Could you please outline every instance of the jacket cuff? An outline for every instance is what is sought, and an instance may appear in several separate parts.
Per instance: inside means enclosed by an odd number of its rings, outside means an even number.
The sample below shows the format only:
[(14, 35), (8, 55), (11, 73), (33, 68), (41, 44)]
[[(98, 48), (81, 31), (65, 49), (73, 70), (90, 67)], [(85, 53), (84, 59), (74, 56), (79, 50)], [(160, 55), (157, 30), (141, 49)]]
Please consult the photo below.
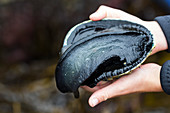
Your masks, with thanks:
[(167, 94), (170, 95), (170, 60), (166, 61), (163, 65), (161, 69), (160, 76), (160, 80), (163, 91)]
[(168, 48), (167, 52), (169, 52), (170, 54), (170, 15), (166, 15), (168, 16), (160, 16), (155, 18), (154, 20), (156, 20), (158, 22), (162, 29), (166, 38), (168, 44)]

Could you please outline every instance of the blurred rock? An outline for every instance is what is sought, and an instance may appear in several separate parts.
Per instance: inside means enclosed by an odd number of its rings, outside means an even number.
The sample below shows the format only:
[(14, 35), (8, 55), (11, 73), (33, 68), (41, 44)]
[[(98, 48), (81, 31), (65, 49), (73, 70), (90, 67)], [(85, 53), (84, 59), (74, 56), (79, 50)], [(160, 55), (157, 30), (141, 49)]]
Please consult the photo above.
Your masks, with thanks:
[[(0, 0), (0, 74), (0, 113), (73, 113), (135, 113), (170, 112), (169, 106), (170, 102), (169, 97), (162, 93), (157, 94), (153, 93), (134, 94), (115, 98), (109, 100), (100, 104), (94, 108), (91, 108), (88, 104), (88, 98), (92, 94), (80, 89), (81, 97), (75, 100), (72, 94), (61, 94), (57, 89), (55, 85), (54, 75), (56, 64), (58, 60), (61, 47), (65, 36), (69, 29), (78, 23), (88, 19), (88, 16), (98, 8), (102, 4), (121, 9), (139, 17), (145, 20), (152, 20), (155, 16), (168, 14), (158, 3), (148, 0), (78, 0)], [(162, 65), (167, 60), (169, 60), (170, 56), (165, 52), (160, 52), (149, 58), (145, 63), (154, 62)]]

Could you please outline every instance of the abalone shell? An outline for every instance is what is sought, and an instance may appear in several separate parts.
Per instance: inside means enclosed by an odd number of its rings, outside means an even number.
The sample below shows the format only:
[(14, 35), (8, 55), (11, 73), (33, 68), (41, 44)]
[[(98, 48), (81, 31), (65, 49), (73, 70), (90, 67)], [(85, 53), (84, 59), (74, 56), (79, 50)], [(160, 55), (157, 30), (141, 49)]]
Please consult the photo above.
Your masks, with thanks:
[(62, 54), (57, 66), (55, 73), (56, 83), (59, 90), (64, 93), (71, 92), (75, 93), (75, 97), (79, 97), (78, 88), (82, 85), (86, 85), (90, 87), (94, 87), (98, 82), (102, 80), (106, 80), (111, 77), (115, 77), (116, 78), (128, 73), (136, 68), (141, 65), (144, 61), (149, 55), (154, 47), (154, 41), (152, 36), (149, 30), (143, 26), (138, 24), (127, 21), (110, 19), (98, 21), (86, 21), (77, 25), (70, 30), (66, 36), (62, 50)]

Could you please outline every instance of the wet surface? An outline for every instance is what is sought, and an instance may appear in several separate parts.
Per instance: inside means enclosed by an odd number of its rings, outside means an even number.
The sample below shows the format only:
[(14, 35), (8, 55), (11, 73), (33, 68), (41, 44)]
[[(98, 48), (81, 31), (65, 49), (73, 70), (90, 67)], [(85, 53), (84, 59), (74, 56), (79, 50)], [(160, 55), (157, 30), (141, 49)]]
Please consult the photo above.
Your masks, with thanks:
[[(154, 47), (153, 38), (149, 31), (143, 27), (138, 24), (135, 24), (127, 21), (113, 20), (101, 20), (103, 21), (88, 22), (84, 22), (79, 24), (76, 28), (74, 27), (69, 31), (70, 35), (65, 40), (67, 44), (63, 46), (71, 45), (62, 55), (56, 69), (55, 74), (57, 86), (60, 91), (64, 93), (73, 92), (78, 96), (78, 89), (82, 84), (90, 87), (94, 87), (99, 81), (107, 79), (112, 77), (117, 78), (121, 75), (129, 73), (132, 70), (138, 67), (147, 57), (151, 52)], [(97, 26), (103, 27), (98, 31), (94, 31), (99, 27)]]
[[(68, 94), (64, 95), (59, 92), (55, 86), (54, 75), (55, 68), (58, 60), (60, 51), (65, 35), (71, 27), (83, 21), (88, 19), (89, 14), (96, 10), (101, 4), (104, 4), (122, 9), (143, 19), (152, 21), (155, 16), (168, 14), (169, 12), (151, 0), (146, 1), (142, 0), (92, 0), (21, 0), (1, 0), (0, 3), (0, 72), (0, 113), (166, 113), (170, 112), (170, 97), (163, 93), (149, 93), (133, 94), (114, 98), (102, 103), (94, 108), (89, 107), (88, 102), (88, 98), (92, 94), (81, 89), (80, 88), (81, 99), (75, 99), (72, 94)], [(170, 60), (170, 55), (165, 52), (160, 52), (151, 57), (144, 63), (153, 62), (162, 65), (166, 60)]]

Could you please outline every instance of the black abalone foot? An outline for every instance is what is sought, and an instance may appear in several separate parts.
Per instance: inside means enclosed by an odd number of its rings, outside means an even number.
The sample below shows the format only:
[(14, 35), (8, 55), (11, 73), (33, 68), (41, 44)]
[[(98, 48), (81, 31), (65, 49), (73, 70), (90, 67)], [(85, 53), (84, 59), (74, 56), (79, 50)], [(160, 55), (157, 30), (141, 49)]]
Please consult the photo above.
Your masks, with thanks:
[(149, 30), (142, 26), (131, 22), (119, 20), (103, 20), (101, 21), (90, 21), (82, 23), (71, 29), (71, 30), (66, 37), (61, 57), (58, 63), (56, 70), (55, 75), (57, 86), (60, 91), (64, 93), (70, 92), (74, 92), (75, 97), (79, 97), (78, 88), (82, 85), (86, 85), (90, 87), (94, 87), (98, 82), (102, 80), (106, 80), (111, 77), (119, 78), (120, 76), (128, 73), (136, 68), (141, 65), (144, 61), (149, 55), (154, 47), (153, 38)]

